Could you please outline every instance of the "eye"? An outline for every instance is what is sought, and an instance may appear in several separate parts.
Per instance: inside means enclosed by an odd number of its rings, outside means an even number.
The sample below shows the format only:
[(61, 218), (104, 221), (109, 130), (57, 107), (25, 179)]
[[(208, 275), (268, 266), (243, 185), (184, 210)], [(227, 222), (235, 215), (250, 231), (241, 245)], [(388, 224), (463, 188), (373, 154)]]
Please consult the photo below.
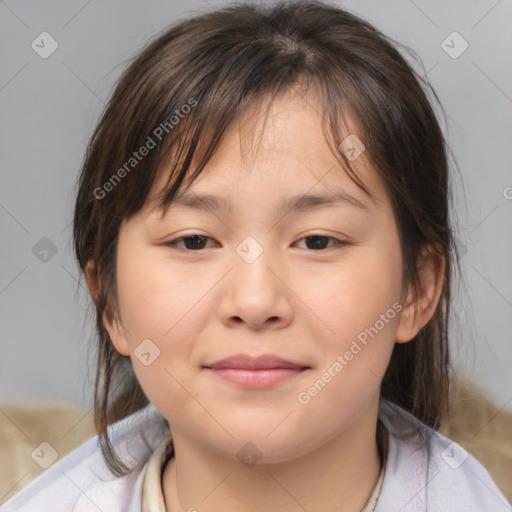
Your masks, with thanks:
[[(212, 239), (206, 236), (198, 234), (193, 234), (186, 236), (180, 237), (174, 240), (169, 241), (164, 245), (178, 247), (190, 251), (199, 251), (205, 249), (205, 242)], [(332, 246), (346, 245), (346, 242), (341, 241), (333, 237), (318, 234), (314, 234), (303, 238), (299, 241), (306, 240), (306, 249), (317, 251), (326, 249), (326, 245), (328, 245), (329, 241), (333, 242)], [(180, 246), (183, 241), (184, 247)]]
[(339, 240), (333, 237), (318, 234), (314, 234), (303, 238), (300, 240), (306, 240), (306, 248), (312, 250), (316, 251), (325, 249), (327, 241), (332, 241), (335, 243), (332, 245), (345, 245), (346, 243)]
[(205, 249), (204, 244), (205, 240), (212, 240), (211, 238), (203, 235), (197, 234), (192, 235), (184, 236), (168, 242), (164, 245), (171, 246), (175, 246), (181, 248), (178, 244), (183, 241), (185, 245), (184, 249), (186, 250), (195, 251)]

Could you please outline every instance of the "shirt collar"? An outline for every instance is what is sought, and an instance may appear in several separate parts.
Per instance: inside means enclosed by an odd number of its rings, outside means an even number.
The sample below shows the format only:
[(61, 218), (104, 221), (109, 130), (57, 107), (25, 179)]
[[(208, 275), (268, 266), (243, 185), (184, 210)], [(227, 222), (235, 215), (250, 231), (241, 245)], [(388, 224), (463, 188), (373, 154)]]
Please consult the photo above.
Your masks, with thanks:
[(162, 481), (163, 471), (168, 461), (173, 455), (172, 435), (168, 434), (158, 445), (148, 462), (144, 478), (142, 490), (142, 512), (166, 512), (165, 503), (162, 488)]

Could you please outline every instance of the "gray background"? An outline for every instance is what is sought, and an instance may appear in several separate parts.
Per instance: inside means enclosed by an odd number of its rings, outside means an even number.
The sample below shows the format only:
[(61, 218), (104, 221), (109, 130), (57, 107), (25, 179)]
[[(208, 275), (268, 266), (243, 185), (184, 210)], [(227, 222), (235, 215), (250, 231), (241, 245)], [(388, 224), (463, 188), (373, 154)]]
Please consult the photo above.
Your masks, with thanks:
[[(79, 286), (77, 269), (71, 253), (71, 224), (74, 196), (74, 185), (88, 140), (114, 84), (129, 57), (166, 25), (196, 12), (205, 12), (224, 3), (200, 0), (176, 1), (8, 1), (0, 1), (0, 36), (2, 63), (0, 70), (0, 157), (1, 161), (0, 216), (1, 233), (0, 314), (1, 336), (0, 379), (0, 403), (34, 396), (39, 401), (50, 398), (90, 405), (93, 363), (89, 350), (94, 317), (87, 313), (88, 298), (83, 283)], [(512, 410), (512, 272), (512, 240), (510, 222), (512, 214), (512, 129), (512, 3), (508, 1), (470, 1), (370, 0), (339, 2), (420, 54), (424, 67), (413, 64), (422, 74), (427, 73), (448, 115), (445, 129), (461, 172), (454, 175), (458, 239), (462, 255), (463, 274), (460, 292), (455, 304), (457, 322), (452, 326), (454, 355), (457, 368), (476, 379), (499, 406)], [(58, 43), (57, 51), (44, 60), (30, 46), (42, 32), (48, 32)], [(469, 43), (467, 50), (455, 59), (446, 53), (441, 43), (455, 30)], [(58, 252), (48, 254), (46, 263), (35, 255), (47, 236)], [(449, 44), (460, 50), (460, 39)]]

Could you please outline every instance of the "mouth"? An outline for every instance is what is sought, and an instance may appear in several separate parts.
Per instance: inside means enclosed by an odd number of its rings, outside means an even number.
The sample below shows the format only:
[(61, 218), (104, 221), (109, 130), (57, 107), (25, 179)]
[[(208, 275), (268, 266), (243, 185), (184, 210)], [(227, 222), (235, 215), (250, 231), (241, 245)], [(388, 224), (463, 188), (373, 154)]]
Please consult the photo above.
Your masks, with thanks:
[(209, 369), (212, 373), (226, 381), (248, 388), (261, 389), (271, 387), (277, 384), (290, 379), (299, 375), (307, 370), (306, 368), (302, 369), (288, 369), (280, 368), (253, 370), (240, 369)]
[(213, 374), (228, 382), (247, 388), (261, 389), (271, 387), (297, 376), (312, 368), (309, 366), (305, 365), (273, 355), (266, 355), (255, 357), (244, 354), (237, 354), (202, 367)]

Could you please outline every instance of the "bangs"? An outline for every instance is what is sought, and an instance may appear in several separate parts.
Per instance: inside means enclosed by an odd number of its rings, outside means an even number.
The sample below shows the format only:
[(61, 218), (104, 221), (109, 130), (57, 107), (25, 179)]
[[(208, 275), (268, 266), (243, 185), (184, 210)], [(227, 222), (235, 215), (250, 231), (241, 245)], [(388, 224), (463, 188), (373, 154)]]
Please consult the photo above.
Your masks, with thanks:
[[(228, 133), (231, 127), (238, 122), (240, 127), (242, 119), (249, 109), (258, 111), (258, 119), (261, 105), (265, 104), (263, 128), (258, 139), (252, 135), (249, 139), (252, 149), (259, 146), (272, 104), (282, 95), (292, 91), (305, 98), (310, 87), (314, 85), (319, 93), (322, 89), (318, 80), (309, 83), (300, 76), (297, 82), (290, 84), (286, 83), (274, 84), (270, 91), (262, 90), (241, 98), (237, 104), (233, 104), (221, 111), (222, 104), (215, 105), (218, 117), (205, 119), (192, 113), (186, 121), (186, 125), (176, 137), (164, 139), (161, 157), (161, 163), (154, 178), (153, 182), (166, 180), (165, 184), (154, 194), (148, 194), (146, 208), (151, 212), (158, 212), (164, 217), (177, 194), (185, 193), (202, 172)], [(321, 115), (324, 135), (330, 149), (339, 164), (338, 170), (343, 170), (355, 184), (371, 197), (375, 198), (360, 178), (350, 159), (341, 151), (339, 142), (345, 139), (350, 133), (354, 137), (354, 130), (349, 128), (344, 112), (333, 108), (332, 104), (327, 102), (322, 94), (322, 112), (316, 112)], [(357, 131), (357, 137), (367, 150), (368, 141), (361, 131)], [(208, 93), (214, 103), (217, 96), (213, 90)], [(249, 90), (249, 84), (240, 84), (241, 91)], [(342, 97), (334, 101), (336, 106), (345, 103)], [(351, 114), (350, 119), (354, 123), (355, 116)], [(248, 125), (243, 124), (245, 132)], [(324, 86), (328, 91), (330, 86)]]
[[(383, 36), (371, 33), (384, 46), (378, 47), (368, 37), (369, 27), (358, 21), (356, 27), (348, 27), (351, 16), (339, 20), (339, 29), (323, 32), (320, 20), (299, 19), (299, 11), (285, 12), (289, 8), (284, 4), (273, 9), (282, 9), (291, 25), (301, 26), (302, 33), (281, 34), (283, 27), (275, 26), (270, 16), (264, 21), (251, 5), (241, 5), (223, 9), (222, 22), (216, 25), (216, 12), (206, 15), (203, 27), (185, 24), (186, 30), (172, 27), (151, 42), (129, 66), (107, 108), (103, 130), (96, 133), (96, 138), (115, 139), (113, 150), (103, 159), (97, 188), (113, 179), (112, 170), (123, 168), (137, 150), (152, 145), (147, 153), (126, 176), (118, 180), (108, 196), (118, 217), (126, 220), (145, 206), (166, 212), (180, 187), (188, 187), (203, 170), (230, 126), (239, 119), (249, 107), (268, 98), (265, 120), (274, 99), (292, 89), (303, 95), (313, 86), (321, 98), (321, 115), (325, 138), (340, 165), (364, 192), (371, 195), (357, 174), (352, 162), (339, 147), (350, 133), (358, 138), (365, 149), (363, 159), (369, 159), (384, 178), (384, 153), (407, 141), (396, 141), (397, 127), (401, 117), (400, 104), (405, 101), (391, 81), (401, 72), (402, 58)], [(164, 167), (168, 177), (161, 195), (146, 203), (151, 188)], [(356, 132), (349, 130), (348, 115), (358, 126)], [(310, 41), (308, 34), (313, 29), (317, 38)], [(123, 120), (124, 130), (118, 130), (119, 119)]]

